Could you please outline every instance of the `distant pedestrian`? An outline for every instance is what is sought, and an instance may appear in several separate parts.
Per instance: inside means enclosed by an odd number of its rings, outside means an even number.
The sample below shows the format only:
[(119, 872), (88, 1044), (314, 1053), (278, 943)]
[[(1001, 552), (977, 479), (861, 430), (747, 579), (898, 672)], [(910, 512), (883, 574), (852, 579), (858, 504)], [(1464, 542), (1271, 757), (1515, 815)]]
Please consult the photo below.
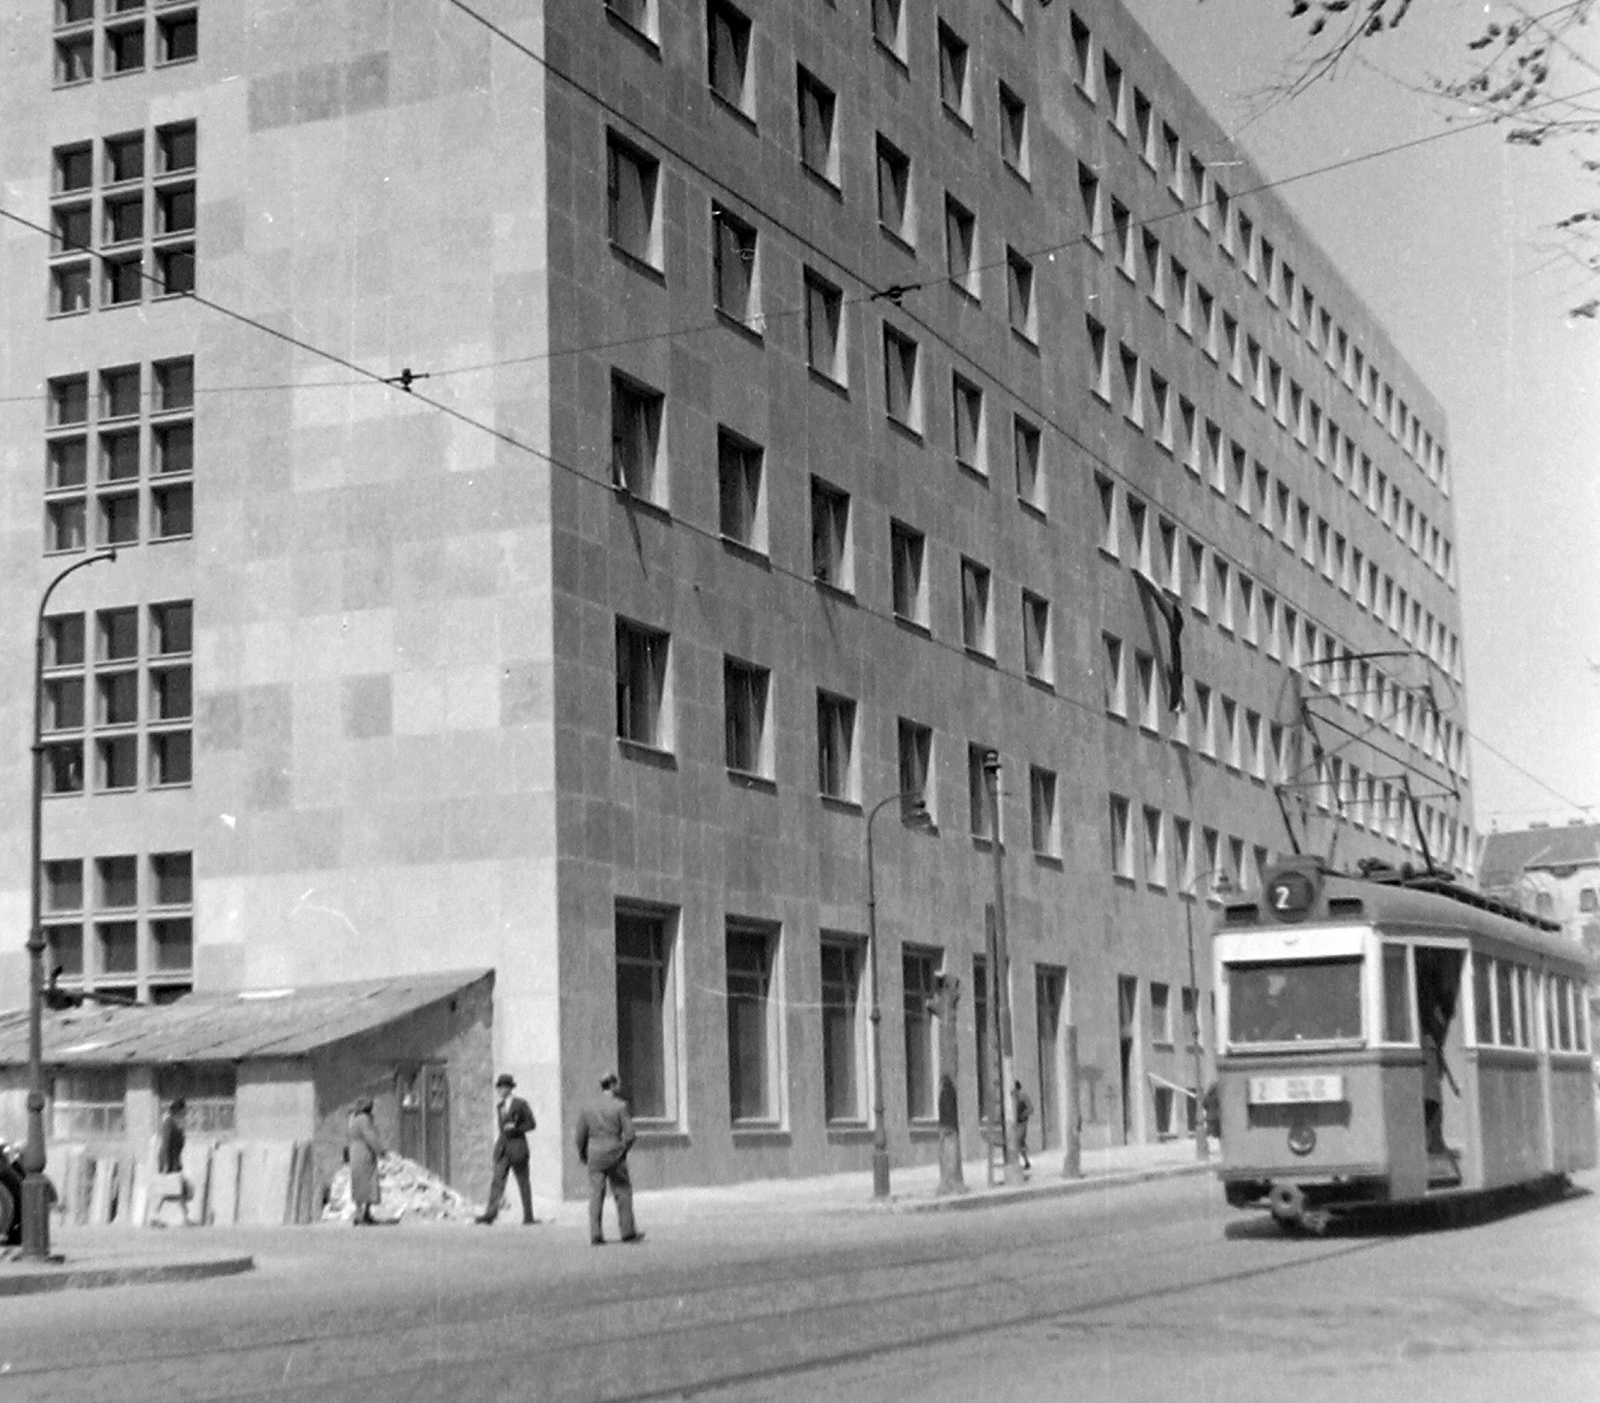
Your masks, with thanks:
[(536, 1120), (528, 1102), (514, 1094), (515, 1082), (511, 1074), (503, 1073), (496, 1079), (498, 1135), (494, 1146), (492, 1179), (485, 1211), (474, 1220), (479, 1224), (490, 1225), (496, 1220), (505, 1193), (508, 1174), (515, 1177), (523, 1210), (523, 1225), (531, 1225), (537, 1222), (532, 1210), (527, 1135), (536, 1128)]
[(591, 1244), (600, 1245), (604, 1242), (602, 1223), (603, 1204), (608, 1184), (615, 1201), (621, 1241), (637, 1244), (645, 1235), (637, 1230), (633, 1214), (631, 1181), (626, 1160), (636, 1136), (626, 1102), (619, 1095), (620, 1080), (613, 1071), (600, 1080), (600, 1096), (581, 1110), (574, 1138), (578, 1155), (589, 1171), (589, 1221)]
[(383, 1150), (377, 1134), (374, 1118), (374, 1101), (369, 1097), (356, 1102), (349, 1118), (347, 1155), (349, 1160), (351, 1197), (355, 1210), (353, 1226), (373, 1225), (372, 1206), (379, 1202), (381, 1194), (378, 1166)]
[(186, 1099), (180, 1096), (172, 1100), (161, 1123), (159, 1137), (157, 1172), (163, 1174), (181, 1174), (183, 1157), (186, 1141)]
[(1015, 1081), (1013, 1086), (1014, 1112), (1017, 1134), (1017, 1146), (1022, 1170), (1032, 1171), (1027, 1149), (1027, 1139), (1028, 1127), (1032, 1112), (1032, 1104), (1019, 1081)]

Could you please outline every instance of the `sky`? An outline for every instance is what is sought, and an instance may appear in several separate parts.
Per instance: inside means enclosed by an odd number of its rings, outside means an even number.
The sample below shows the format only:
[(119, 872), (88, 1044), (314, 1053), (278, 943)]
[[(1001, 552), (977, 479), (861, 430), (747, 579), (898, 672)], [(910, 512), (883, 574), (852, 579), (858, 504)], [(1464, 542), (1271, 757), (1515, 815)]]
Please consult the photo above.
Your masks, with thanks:
[[(1557, 219), (1600, 202), (1600, 185), (1579, 166), (1583, 158), (1600, 160), (1600, 136), (1541, 147), (1508, 146), (1499, 127), (1463, 131), (1461, 113), (1415, 86), (1461, 70), (1489, 8), (1462, 0), (1419, 0), (1399, 29), (1366, 46), (1367, 57), (1290, 101), (1270, 102), (1270, 94), (1306, 44), (1304, 22), (1288, 19), (1289, 0), (1123, 0), (1179, 73), (1269, 179), (1275, 180), (1449, 130), (1440, 140), (1285, 185), (1279, 192), (1378, 318), (1445, 409), (1451, 451), (1477, 828), (1482, 832), (1600, 817), (1600, 321), (1569, 317), (1569, 308), (1600, 293), (1600, 275), (1585, 278), (1550, 227)], [(1552, 91), (1565, 94), (1600, 87), (1600, 20), (1556, 53)]]

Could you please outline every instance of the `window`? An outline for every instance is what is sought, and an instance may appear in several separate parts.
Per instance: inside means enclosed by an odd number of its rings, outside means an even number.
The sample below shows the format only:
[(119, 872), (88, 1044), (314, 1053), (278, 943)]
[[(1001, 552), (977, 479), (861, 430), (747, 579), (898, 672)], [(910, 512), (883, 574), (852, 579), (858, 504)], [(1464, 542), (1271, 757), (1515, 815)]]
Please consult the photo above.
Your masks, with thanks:
[(880, 226), (886, 233), (907, 245), (915, 243), (914, 213), (910, 195), (911, 165), (910, 157), (881, 135), (877, 138), (877, 176), (878, 210)]
[(1126, 136), (1127, 120), (1123, 69), (1118, 62), (1108, 54), (1102, 53), (1103, 67), (1105, 82), (1105, 95), (1107, 99), (1107, 120), (1114, 129)]
[(875, 42), (904, 64), (906, 57), (906, 47), (903, 11), (903, 0), (871, 0), (873, 32)]
[(850, 496), (818, 478), (811, 478), (811, 497), (813, 577), (819, 582), (847, 592), (854, 588), (850, 531)]
[(1141, 241), (1143, 256), (1143, 266), (1148, 298), (1155, 306), (1164, 308), (1166, 300), (1162, 246), (1155, 234), (1147, 228), (1141, 231)]
[(1152, 981), (1150, 985), (1151, 1027), (1151, 1038), (1154, 1045), (1169, 1046), (1173, 1043), (1170, 991), (1168, 984)]
[(902, 976), (907, 1118), (913, 1122), (933, 1120), (937, 1114), (936, 1084), (939, 1066), (937, 1019), (932, 1011), (937, 989), (941, 959), (939, 951), (922, 947), (908, 946), (902, 948)]
[(975, 218), (972, 212), (948, 194), (945, 203), (946, 252), (947, 270), (952, 285), (975, 299), (980, 296), (975, 254)]
[(1082, 235), (1091, 245), (1098, 249), (1103, 247), (1103, 236), (1101, 206), (1101, 187), (1098, 175), (1080, 161), (1078, 168), (1078, 183), (1083, 215)]
[(1120, 201), (1113, 197), (1111, 201), (1111, 217), (1116, 265), (1119, 272), (1131, 282), (1136, 282), (1135, 246), (1133, 224), (1128, 210)]
[(842, 333), (842, 294), (839, 288), (807, 269), (805, 275), (807, 349), (809, 369), (841, 387), (845, 382), (844, 343)]
[(1022, 593), (1022, 625), (1025, 675), (1031, 680), (1049, 685), (1054, 682), (1054, 660), (1050, 605), (1047, 599), (1024, 589)]
[(926, 627), (928, 616), (924, 570), (925, 536), (900, 521), (891, 521), (891, 553), (893, 606), (896, 617), (904, 621)]
[(969, 831), (974, 839), (986, 842), (994, 838), (994, 826), (991, 820), (986, 768), (994, 752), (986, 745), (969, 743), (967, 753), (967, 768), (969, 811)]
[(1119, 358), (1121, 370), (1124, 408), (1124, 416), (1129, 423), (1142, 428), (1144, 420), (1142, 385), (1142, 368), (1140, 358), (1134, 350), (1124, 343), (1119, 346)]
[(1119, 540), (1116, 507), (1117, 490), (1112, 480), (1097, 473), (1095, 477), (1096, 494), (1100, 515), (1100, 534), (1099, 549), (1113, 560), (1119, 558)]
[(782, 1008), (775, 986), (779, 941), (776, 929), (729, 921), (725, 933), (730, 1118), (735, 1125), (745, 1122), (771, 1123), (781, 1120)]
[(964, 556), (961, 561), (961, 591), (963, 642), (968, 651), (992, 658), (994, 654), (994, 634), (991, 607), (991, 573), (988, 568)]
[(669, 635), (619, 617), (616, 623), (617, 736), (622, 739), (641, 745), (664, 750), (670, 748), (667, 703)]
[(751, 23), (747, 16), (725, 0), (708, 0), (707, 15), (708, 37), (708, 80), (713, 94), (748, 116), (751, 106), (749, 55)]
[(614, 133), (607, 134), (608, 204), (608, 236), (615, 249), (653, 268), (662, 268), (661, 243), (657, 210), (659, 164), (655, 158)]
[(1132, 842), (1129, 800), (1122, 796), (1113, 793), (1109, 797), (1109, 806), (1111, 867), (1114, 877), (1130, 881), (1135, 879), (1134, 856)]
[(831, 1124), (864, 1124), (868, 1117), (865, 1069), (867, 1064), (866, 1027), (862, 989), (866, 952), (865, 942), (854, 937), (824, 933), (820, 944), (825, 1119)]
[(818, 756), (819, 793), (824, 797), (853, 803), (858, 798), (854, 746), (856, 703), (852, 700), (819, 690), (817, 696)]
[(957, 464), (981, 475), (987, 475), (982, 390), (956, 372), (952, 377), (952, 403), (954, 452)]
[[(50, 312), (54, 315), (90, 310), (97, 300), (102, 308), (142, 302), (147, 282), (155, 284), (152, 296), (184, 294), (194, 289), (195, 186), (193, 178), (196, 146), (195, 123), (187, 122), (155, 129), (155, 169), (146, 170), (147, 133), (142, 131), (105, 138), (98, 148), (87, 142), (55, 149), (51, 216)], [(91, 277), (91, 262), (82, 255), (95, 247), (108, 251), (99, 261), (98, 278)], [(135, 29), (142, 45), (143, 18)]]
[(801, 163), (806, 170), (836, 188), (839, 184), (839, 161), (835, 124), (837, 105), (835, 92), (802, 66), (797, 70), (797, 86)]
[(768, 715), (770, 673), (767, 669), (729, 657), (724, 660), (726, 764), (730, 770), (771, 778), (773, 773), (773, 760)]
[(720, 529), (724, 538), (761, 553), (767, 550), (767, 533), (764, 482), (764, 454), (762, 448), (719, 426), (718, 435), (718, 454)]
[(971, 109), (969, 83), (969, 46), (947, 25), (941, 21), (938, 26), (939, 74), (940, 97), (945, 108), (967, 126), (971, 126)]
[(1136, 87), (1133, 92), (1133, 108), (1135, 135), (1141, 157), (1152, 170), (1157, 169), (1158, 153), (1155, 141), (1155, 131), (1151, 101), (1146, 95)]
[(914, 433), (920, 434), (922, 421), (918, 372), (918, 344), (886, 323), (883, 329), (886, 413), (891, 421)]
[(909, 802), (911, 796), (920, 799), (931, 818), (933, 814), (934, 788), (932, 781), (933, 748), (933, 734), (931, 728), (902, 717), (897, 722), (898, 791)]
[(1057, 775), (1055, 771), (1036, 766), (1029, 767), (1030, 794), (1030, 825), (1033, 850), (1036, 855), (1051, 858), (1060, 858), (1060, 838), (1057, 808)]
[(1173, 830), (1178, 870), (1178, 894), (1186, 898), (1192, 898), (1197, 875), (1192, 823), (1188, 820), (1175, 815), (1173, 819)]
[(618, 490), (646, 501), (660, 502), (658, 464), (664, 395), (613, 370), (611, 381), (612, 455), (612, 486)]
[(657, 7), (657, 0), (605, 0), (607, 13), (654, 43), (659, 37)]
[(1026, 103), (1002, 81), (998, 86), (998, 103), (1000, 126), (1000, 152), (1004, 164), (1018, 176), (1027, 179), (1030, 175), (1027, 109)]
[(1125, 718), (1127, 714), (1127, 702), (1122, 641), (1112, 635), (1103, 633), (1102, 640), (1105, 657), (1105, 669), (1103, 677), (1105, 710), (1112, 716)]
[(62, 982), (73, 988), (94, 988), (160, 1003), (188, 992), (192, 988), (193, 864), (190, 852), (157, 852), (144, 857), (125, 855), (98, 857), (90, 864), (93, 880), (85, 903), (84, 862), (76, 858), (43, 863), (43, 920), (51, 971), (59, 968)]
[(1215, 731), (1213, 713), (1213, 693), (1211, 688), (1196, 681), (1195, 687), (1196, 705), (1196, 727), (1198, 731), (1196, 742), (1200, 754), (1212, 759), (1216, 759)]
[(1149, 733), (1159, 733), (1160, 702), (1155, 663), (1151, 655), (1135, 651), (1135, 677), (1138, 696), (1138, 714), (1140, 727)]
[(712, 207), (713, 267), (716, 309), (743, 325), (759, 331), (761, 327), (757, 279), (757, 234), (755, 229), (724, 208), (714, 203)]
[(120, 1137), (126, 1134), (125, 1073), (122, 1068), (58, 1071), (52, 1077), (50, 1134), (56, 1141)]
[(1108, 343), (1105, 328), (1092, 317), (1086, 317), (1086, 338), (1089, 355), (1088, 371), (1091, 392), (1109, 406), (1111, 399), (1110, 372), (1108, 354)]
[(93, 27), (67, 28), (76, 25), (82, 26), (94, 16), (93, 0), (72, 0), (72, 3), (58, 3), (56, 16), (57, 30), (54, 49), (55, 65), (54, 81), (59, 86), (92, 80), (94, 72), (95, 33)]
[(1091, 54), (1091, 35), (1089, 29), (1076, 14), (1069, 14), (1069, 24), (1072, 53), (1072, 70), (1075, 83), (1081, 92), (1093, 102), (1096, 94)]
[(1168, 871), (1164, 816), (1159, 808), (1143, 806), (1143, 819), (1146, 881), (1153, 887), (1164, 888), (1168, 885)]
[(633, 1116), (641, 1120), (674, 1122), (678, 1119), (678, 1005), (675, 969), (677, 914), (618, 909), (615, 916), (617, 1027), (617, 1070), (627, 1090)]
[(1034, 294), (1034, 270), (1031, 261), (1014, 250), (1007, 248), (1008, 296), (1008, 311), (1011, 329), (1031, 343), (1037, 340)]
[(1167, 381), (1160, 375), (1152, 371), (1150, 379), (1151, 397), (1151, 429), (1157, 444), (1170, 452), (1173, 447), (1173, 439), (1170, 404), (1170, 389)]

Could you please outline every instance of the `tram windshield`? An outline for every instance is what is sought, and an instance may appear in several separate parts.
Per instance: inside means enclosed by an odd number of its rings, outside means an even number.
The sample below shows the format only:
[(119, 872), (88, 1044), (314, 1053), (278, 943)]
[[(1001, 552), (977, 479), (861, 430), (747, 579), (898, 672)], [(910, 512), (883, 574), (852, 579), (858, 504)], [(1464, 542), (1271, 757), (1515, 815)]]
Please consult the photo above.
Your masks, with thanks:
[(1361, 956), (1328, 959), (1239, 963), (1226, 966), (1229, 999), (1228, 1036), (1231, 1044), (1277, 1044), (1307, 1041), (1346, 1041), (1361, 1038)]

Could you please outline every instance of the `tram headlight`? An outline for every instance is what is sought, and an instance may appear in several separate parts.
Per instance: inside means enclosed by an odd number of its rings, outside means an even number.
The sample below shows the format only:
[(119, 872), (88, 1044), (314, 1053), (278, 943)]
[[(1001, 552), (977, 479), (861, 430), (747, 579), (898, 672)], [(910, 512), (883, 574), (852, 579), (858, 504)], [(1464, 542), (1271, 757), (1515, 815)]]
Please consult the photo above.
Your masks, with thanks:
[(1316, 1133), (1312, 1126), (1298, 1122), (1289, 1129), (1287, 1140), (1289, 1151), (1298, 1156), (1307, 1156), (1314, 1150), (1316, 1143)]

